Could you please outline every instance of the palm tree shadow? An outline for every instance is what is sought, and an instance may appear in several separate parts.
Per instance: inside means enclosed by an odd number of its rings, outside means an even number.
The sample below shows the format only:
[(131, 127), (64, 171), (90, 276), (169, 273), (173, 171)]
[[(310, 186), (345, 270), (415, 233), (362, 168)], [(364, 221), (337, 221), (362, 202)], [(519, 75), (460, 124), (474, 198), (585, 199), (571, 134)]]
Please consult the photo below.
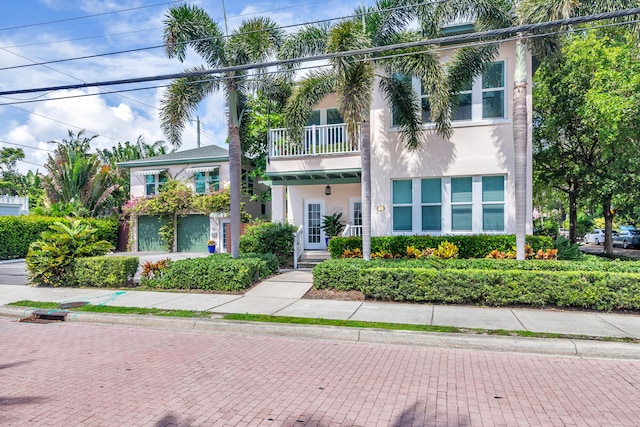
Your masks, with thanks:
[(194, 421), (192, 418), (187, 418), (181, 421), (172, 413), (166, 415), (156, 422), (154, 426), (157, 427), (174, 427), (189, 426), (193, 425)]
[[(426, 410), (421, 413), (417, 410), (418, 406), (417, 402), (404, 410), (390, 425), (392, 427), (421, 426), (429, 426), (436, 425), (436, 419), (435, 414), (430, 416)], [(469, 426), (471, 423), (467, 417), (459, 417), (457, 421), (453, 420), (447, 420), (447, 426), (455, 426), (460, 427)]]

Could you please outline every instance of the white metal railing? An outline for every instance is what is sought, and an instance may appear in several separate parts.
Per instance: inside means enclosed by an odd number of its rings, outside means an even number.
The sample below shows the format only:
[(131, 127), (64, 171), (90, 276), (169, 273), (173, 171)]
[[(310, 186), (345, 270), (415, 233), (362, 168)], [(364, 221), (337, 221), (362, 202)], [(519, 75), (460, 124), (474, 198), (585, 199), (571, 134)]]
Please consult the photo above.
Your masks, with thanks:
[(296, 232), (293, 233), (294, 239), (294, 269), (298, 269), (298, 261), (302, 255), (304, 250), (304, 238), (303, 227), (304, 226), (300, 225)]
[(351, 237), (355, 236), (359, 237), (362, 236), (362, 227), (361, 225), (357, 226), (355, 225), (347, 224), (345, 228), (342, 233), (342, 236), (347, 237)]
[(304, 128), (304, 140), (299, 142), (289, 140), (287, 128), (270, 129), (269, 133), (269, 153), (270, 157), (282, 157), (352, 153), (360, 151), (360, 137), (355, 141), (350, 141), (346, 130), (346, 126), (343, 122), (342, 124), (322, 125), (318, 125), (308, 126)]
[(0, 195), (0, 204), (20, 205), (20, 209), (21, 213), (29, 213), (29, 200), (28, 196), (22, 197), (18, 196)]

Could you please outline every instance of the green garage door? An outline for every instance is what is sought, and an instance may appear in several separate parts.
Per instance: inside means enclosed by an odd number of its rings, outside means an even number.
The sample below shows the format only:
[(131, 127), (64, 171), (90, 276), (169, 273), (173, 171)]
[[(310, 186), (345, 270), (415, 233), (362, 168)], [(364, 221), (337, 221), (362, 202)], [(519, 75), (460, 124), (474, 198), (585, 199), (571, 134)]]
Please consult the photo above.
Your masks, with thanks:
[(138, 251), (160, 252), (165, 251), (164, 246), (159, 234), (160, 225), (160, 221), (158, 217), (150, 216), (140, 216), (138, 219)]
[(207, 244), (210, 233), (210, 220), (208, 216), (204, 215), (188, 215), (185, 217), (179, 218), (177, 230), (177, 252), (207, 252)]

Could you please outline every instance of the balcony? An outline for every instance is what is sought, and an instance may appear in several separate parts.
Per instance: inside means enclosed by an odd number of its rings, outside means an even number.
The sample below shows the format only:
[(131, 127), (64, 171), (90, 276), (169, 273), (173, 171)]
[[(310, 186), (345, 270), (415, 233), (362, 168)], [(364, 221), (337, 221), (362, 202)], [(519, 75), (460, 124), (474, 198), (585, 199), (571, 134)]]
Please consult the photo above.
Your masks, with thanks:
[(360, 138), (351, 142), (347, 134), (345, 123), (339, 124), (306, 126), (304, 130), (304, 140), (299, 142), (290, 141), (287, 132), (287, 128), (271, 129), (269, 132), (269, 154), (270, 158), (296, 157), (305, 156), (318, 156), (348, 154), (360, 152)]

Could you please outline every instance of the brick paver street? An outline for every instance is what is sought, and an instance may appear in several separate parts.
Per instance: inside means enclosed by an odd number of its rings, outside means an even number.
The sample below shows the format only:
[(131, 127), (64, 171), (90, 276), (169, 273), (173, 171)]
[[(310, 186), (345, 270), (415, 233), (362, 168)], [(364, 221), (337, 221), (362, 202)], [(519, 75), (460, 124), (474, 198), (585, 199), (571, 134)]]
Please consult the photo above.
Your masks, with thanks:
[(192, 426), (427, 426), (525, 425), (634, 426), (640, 422), (640, 361), (570, 358), (316, 340), (189, 331), (172, 331), (118, 326), (75, 323), (49, 324), (29, 324), (0, 319), (0, 425), (7, 426)]

